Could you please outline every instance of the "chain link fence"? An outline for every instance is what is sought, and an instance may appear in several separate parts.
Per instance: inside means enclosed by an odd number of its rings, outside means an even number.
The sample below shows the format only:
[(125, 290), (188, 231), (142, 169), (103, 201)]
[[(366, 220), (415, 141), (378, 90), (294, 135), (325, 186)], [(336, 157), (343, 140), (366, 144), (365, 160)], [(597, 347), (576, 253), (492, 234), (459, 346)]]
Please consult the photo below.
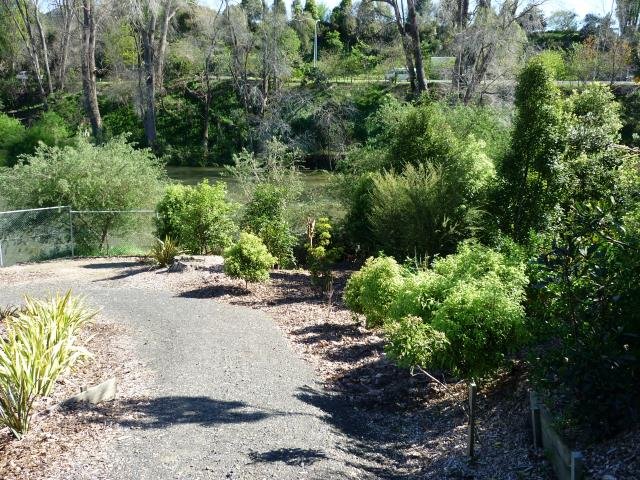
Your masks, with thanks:
[(0, 267), (13, 265), (17, 263), (38, 261), (79, 255), (83, 256), (138, 255), (147, 253), (153, 245), (156, 213), (152, 210), (112, 211), (108, 210), (78, 211), (66, 206), (0, 212)]

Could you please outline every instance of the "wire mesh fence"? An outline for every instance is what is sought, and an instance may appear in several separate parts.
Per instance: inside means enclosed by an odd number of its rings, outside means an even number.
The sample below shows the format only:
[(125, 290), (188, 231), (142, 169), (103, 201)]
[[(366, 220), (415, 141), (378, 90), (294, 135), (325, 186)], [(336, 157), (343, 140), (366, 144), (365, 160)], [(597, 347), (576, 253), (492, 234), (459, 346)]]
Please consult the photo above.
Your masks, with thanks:
[(77, 255), (90, 256), (113, 255), (139, 255), (148, 252), (154, 242), (155, 212), (150, 210), (109, 211), (105, 210), (85, 211), (74, 210), (67, 206), (0, 212), (0, 267), (16, 264)]

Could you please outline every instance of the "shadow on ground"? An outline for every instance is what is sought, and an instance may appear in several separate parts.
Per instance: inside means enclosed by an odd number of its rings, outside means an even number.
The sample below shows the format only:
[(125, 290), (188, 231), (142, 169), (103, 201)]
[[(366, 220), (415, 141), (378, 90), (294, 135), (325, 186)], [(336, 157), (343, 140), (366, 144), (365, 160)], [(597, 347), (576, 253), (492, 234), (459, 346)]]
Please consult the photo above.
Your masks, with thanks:
[(142, 264), (138, 261), (122, 261), (118, 262), (91, 263), (82, 266), (82, 268), (97, 270), (110, 269), (116, 269), (136, 267)]
[(92, 413), (87, 420), (94, 422), (101, 422), (108, 420), (127, 428), (159, 429), (182, 424), (195, 424), (205, 427), (212, 427), (223, 424), (246, 423), (258, 422), (272, 416), (283, 415), (293, 415), (292, 413), (277, 411), (267, 411), (255, 408), (245, 402), (235, 401), (224, 401), (202, 396), (193, 397), (183, 396), (168, 396), (150, 399), (132, 399), (94, 406), (86, 405), (71, 407)]
[(281, 462), (293, 466), (307, 466), (316, 463), (317, 461), (327, 459), (326, 455), (322, 450), (291, 448), (284, 448), (263, 452), (252, 452), (249, 456), (254, 463), (268, 463)]
[(426, 407), (424, 411), (411, 416), (401, 409), (394, 410), (364, 407), (347, 394), (336, 392), (328, 392), (306, 387), (298, 391), (297, 396), (300, 400), (318, 408), (326, 414), (325, 420), (334, 428), (348, 438), (341, 448), (359, 460), (351, 466), (376, 478), (394, 480), (405, 480), (423, 478), (475, 478), (465, 476), (466, 461), (463, 450), (453, 450), (431, 463), (425, 462), (424, 455), (416, 455), (416, 445), (421, 446), (427, 437), (430, 442), (439, 442), (451, 437), (452, 430), (463, 423), (461, 416), (455, 412), (442, 416), (443, 412), (436, 412), (433, 407)]

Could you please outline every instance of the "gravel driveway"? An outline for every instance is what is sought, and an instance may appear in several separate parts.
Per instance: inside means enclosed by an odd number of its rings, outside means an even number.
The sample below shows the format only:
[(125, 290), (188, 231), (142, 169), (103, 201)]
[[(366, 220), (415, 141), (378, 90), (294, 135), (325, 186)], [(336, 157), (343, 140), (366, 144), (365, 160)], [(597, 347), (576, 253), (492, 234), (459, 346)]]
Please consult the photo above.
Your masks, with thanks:
[(85, 294), (91, 305), (101, 307), (105, 316), (129, 327), (134, 333), (134, 344), (140, 358), (155, 374), (151, 384), (151, 397), (149, 402), (132, 401), (128, 407), (136, 416), (112, 419), (127, 431), (107, 447), (106, 462), (83, 467), (85, 473), (75, 478), (162, 479), (186, 478), (277, 479), (363, 478), (362, 461), (349, 452), (348, 440), (330, 427), (324, 412), (307, 399), (319, 389), (311, 368), (290, 349), (281, 333), (268, 317), (257, 311), (204, 299), (177, 297), (168, 292), (116, 287), (102, 288), (96, 283), (58, 283), (53, 284), (5, 285), (0, 288), (0, 304), (15, 303), (26, 293), (34, 295), (73, 288), (74, 293)]

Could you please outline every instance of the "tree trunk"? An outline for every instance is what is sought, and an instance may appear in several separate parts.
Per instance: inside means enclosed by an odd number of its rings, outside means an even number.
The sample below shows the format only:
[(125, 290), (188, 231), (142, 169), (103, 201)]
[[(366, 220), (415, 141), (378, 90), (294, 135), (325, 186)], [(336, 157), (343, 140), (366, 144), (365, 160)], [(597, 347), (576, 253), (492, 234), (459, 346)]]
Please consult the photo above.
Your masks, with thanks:
[(99, 143), (102, 139), (102, 121), (97, 97), (96, 74), (95, 56), (96, 38), (96, 28), (95, 21), (94, 0), (82, 0), (83, 9), (82, 34), (82, 58), (81, 65), (83, 90), (85, 111), (90, 121), (93, 136)]
[(412, 41), (405, 28), (403, 15), (396, 0), (383, 0), (391, 6), (394, 12), (396, 23), (401, 39), (405, 60), (407, 70), (412, 91), (418, 91), (418, 87), (416, 81), (416, 72), (413, 57)]
[[(47, 95), (44, 86), (37, 46), (33, 33), (31, 15), (29, 11), (29, 6), (26, 2), (19, 0), (14, 0), (15, 10), (12, 8), (10, 0), (2, 0), (2, 5), (6, 11), (6, 14), (11, 17), (20, 35), (28, 53), (33, 67), (42, 101), (43, 101), (46, 110), (47, 106)], [(17, 11), (19, 16), (16, 16), (15, 11)]]
[(155, 14), (151, 14), (150, 18), (146, 27), (141, 33), (143, 70), (144, 74), (144, 93), (143, 106), (144, 114), (143, 121), (146, 141), (148, 146), (154, 148), (157, 136), (156, 127), (155, 83), (155, 51), (154, 46), (156, 23), (156, 19)]
[(53, 85), (51, 73), (49, 60), (48, 49), (44, 32), (44, 30), (40, 20), (37, 3), (34, 7), (34, 16), (40, 39), (41, 47), (42, 51), (43, 59), (47, 81), (48, 93), (51, 94), (53, 93)]
[[(457, 0), (457, 8), (454, 21), (454, 27), (457, 33), (462, 32), (468, 26), (469, 12), (469, 0)], [(459, 44), (455, 57), (455, 61), (452, 78), (452, 84), (454, 91), (459, 94), (461, 90), (463, 73), (462, 74), (463, 66), (462, 58), (463, 56), (463, 48)]]
[(203, 129), (202, 141), (203, 155), (203, 165), (207, 164), (209, 153), (209, 141), (210, 119), (211, 90), (209, 70), (209, 61), (205, 62), (205, 89), (204, 106)]
[(176, 12), (175, 7), (172, 0), (167, 0), (167, 1), (163, 9), (161, 29), (158, 44), (158, 50), (156, 55), (155, 82), (155, 87), (156, 91), (162, 94), (164, 90), (164, 69), (167, 45), (167, 38), (171, 20)]
[(418, 93), (421, 93), (427, 90), (427, 84), (425, 76), (425, 71), (420, 39), (420, 34), (414, 0), (407, 0), (409, 34), (411, 38), (414, 61), (415, 61), (416, 88)]
[(58, 72), (58, 86), (61, 91), (63, 91), (65, 86), (69, 47), (71, 32), (72, 11), (72, 7), (69, 0), (64, 0), (61, 6), (61, 10), (63, 15), (62, 44), (61, 45), (60, 64)]

